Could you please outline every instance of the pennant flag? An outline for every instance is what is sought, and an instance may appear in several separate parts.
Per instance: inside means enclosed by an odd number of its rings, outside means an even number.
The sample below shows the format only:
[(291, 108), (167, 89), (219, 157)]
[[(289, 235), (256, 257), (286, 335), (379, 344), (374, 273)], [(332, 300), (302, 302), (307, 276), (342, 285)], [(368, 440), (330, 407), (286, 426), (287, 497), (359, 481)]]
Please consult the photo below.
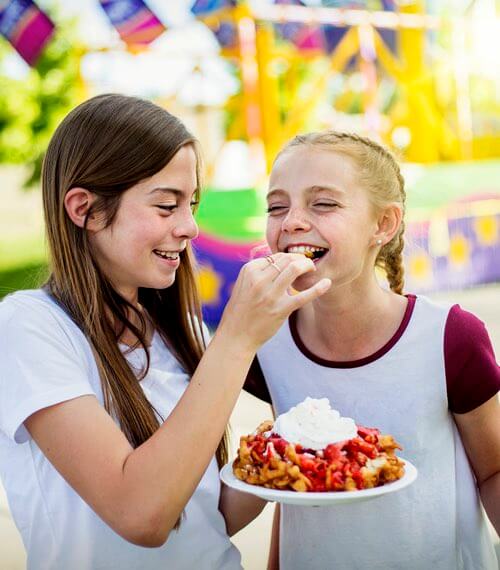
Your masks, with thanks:
[[(209, 22), (205, 22), (214, 34), (218, 42), (222, 48), (232, 48), (236, 46), (238, 40), (236, 27), (233, 22), (221, 21)], [(224, 8), (231, 8), (236, 6), (238, 0), (196, 0), (191, 8), (191, 12), (196, 16), (204, 17)]]
[(237, 2), (234, 0), (196, 0), (192, 6), (191, 11), (194, 15), (198, 16), (202, 16), (206, 15), (223, 8), (235, 7)]
[(50, 19), (36, 6), (32, 0), (0, 0), (0, 32), (12, 45), (28, 64), (32, 66), (35, 64), (43, 49), (51, 37), (54, 31), (54, 25)]
[(116, 28), (122, 40), (129, 45), (146, 45), (150, 43), (165, 31), (165, 27), (157, 17), (146, 5), (142, 0), (100, 0), (100, 3), (112, 25)]

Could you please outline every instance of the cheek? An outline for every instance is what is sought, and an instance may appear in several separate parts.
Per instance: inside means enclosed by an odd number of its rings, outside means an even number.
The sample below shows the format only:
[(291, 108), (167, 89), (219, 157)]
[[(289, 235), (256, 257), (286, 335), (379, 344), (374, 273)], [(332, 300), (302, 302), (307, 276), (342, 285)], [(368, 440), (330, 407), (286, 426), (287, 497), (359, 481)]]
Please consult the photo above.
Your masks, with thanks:
[(278, 245), (278, 241), (280, 233), (280, 224), (276, 220), (272, 218), (268, 218), (267, 222), (266, 231), (266, 241), (273, 251), (277, 250)]
[(137, 216), (134, 220), (129, 223), (123, 236), (124, 239), (129, 242), (131, 247), (135, 249), (142, 248), (146, 246), (150, 246), (153, 248), (159, 245), (162, 240), (165, 233), (165, 221), (159, 216)]

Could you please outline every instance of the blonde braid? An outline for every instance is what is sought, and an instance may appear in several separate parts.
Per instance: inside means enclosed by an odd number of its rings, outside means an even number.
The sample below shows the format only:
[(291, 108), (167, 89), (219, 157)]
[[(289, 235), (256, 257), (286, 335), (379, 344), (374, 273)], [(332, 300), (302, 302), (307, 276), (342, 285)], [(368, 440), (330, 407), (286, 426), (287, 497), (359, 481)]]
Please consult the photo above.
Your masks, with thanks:
[[(325, 131), (295, 136), (283, 149), (278, 156), (290, 148), (300, 145), (322, 146), (347, 155), (355, 161), (358, 167), (358, 175), (362, 183), (370, 192), (372, 200), (377, 207), (383, 207), (389, 202), (401, 202), (404, 217), (406, 197), (404, 180), (397, 162), (392, 153), (384, 147), (372, 140), (354, 133), (331, 131)], [(403, 255), (405, 222), (404, 218), (395, 236), (381, 248), (376, 258), (375, 265), (380, 267), (385, 271), (391, 290), (399, 294), (403, 293), (404, 278)]]
[(404, 240), (405, 224), (404, 217), (406, 202), (406, 198), (405, 183), (399, 165), (393, 155), (388, 150), (368, 139), (365, 139), (365, 143), (383, 155), (393, 168), (398, 182), (401, 201), (403, 212), (403, 217), (397, 233), (390, 241), (382, 247), (378, 255), (375, 264), (381, 266), (385, 270), (391, 290), (399, 294), (403, 294), (404, 280), (404, 269), (403, 258)]

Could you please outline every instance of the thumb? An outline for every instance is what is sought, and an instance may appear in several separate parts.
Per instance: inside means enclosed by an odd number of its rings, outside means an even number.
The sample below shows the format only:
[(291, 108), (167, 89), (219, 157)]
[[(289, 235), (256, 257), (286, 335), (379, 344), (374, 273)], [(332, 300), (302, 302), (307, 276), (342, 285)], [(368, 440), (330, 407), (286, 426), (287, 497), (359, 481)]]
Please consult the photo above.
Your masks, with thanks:
[(291, 297), (292, 304), (295, 310), (303, 306), (309, 302), (319, 297), (328, 291), (332, 284), (331, 279), (327, 278), (323, 278), (317, 283), (313, 286), (299, 293), (297, 293)]

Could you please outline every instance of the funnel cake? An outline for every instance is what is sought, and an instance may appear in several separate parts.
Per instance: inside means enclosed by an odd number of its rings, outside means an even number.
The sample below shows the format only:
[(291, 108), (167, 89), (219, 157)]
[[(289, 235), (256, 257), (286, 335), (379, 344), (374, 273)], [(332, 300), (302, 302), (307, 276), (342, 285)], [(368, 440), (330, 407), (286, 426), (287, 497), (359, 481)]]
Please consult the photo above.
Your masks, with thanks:
[(261, 424), (254, 434), (241, 437), (238, 454), (233, 464), (233, 471), (236, 477), (246, 483), (273, 489), (292, 490), (299, 492), (337, 492), (367, 489), (380, 486), (400, 479), (405, 473), (404, 462), (395, 455), (395, 449), (402, 449), (391, 435), (382, 435), (378, 429), (357, 426), (357, 437), (329, 444), (322, 449), (308, 449), (299, 444), (288, 441), (273, 431), (274, 425), (270, 420)]

